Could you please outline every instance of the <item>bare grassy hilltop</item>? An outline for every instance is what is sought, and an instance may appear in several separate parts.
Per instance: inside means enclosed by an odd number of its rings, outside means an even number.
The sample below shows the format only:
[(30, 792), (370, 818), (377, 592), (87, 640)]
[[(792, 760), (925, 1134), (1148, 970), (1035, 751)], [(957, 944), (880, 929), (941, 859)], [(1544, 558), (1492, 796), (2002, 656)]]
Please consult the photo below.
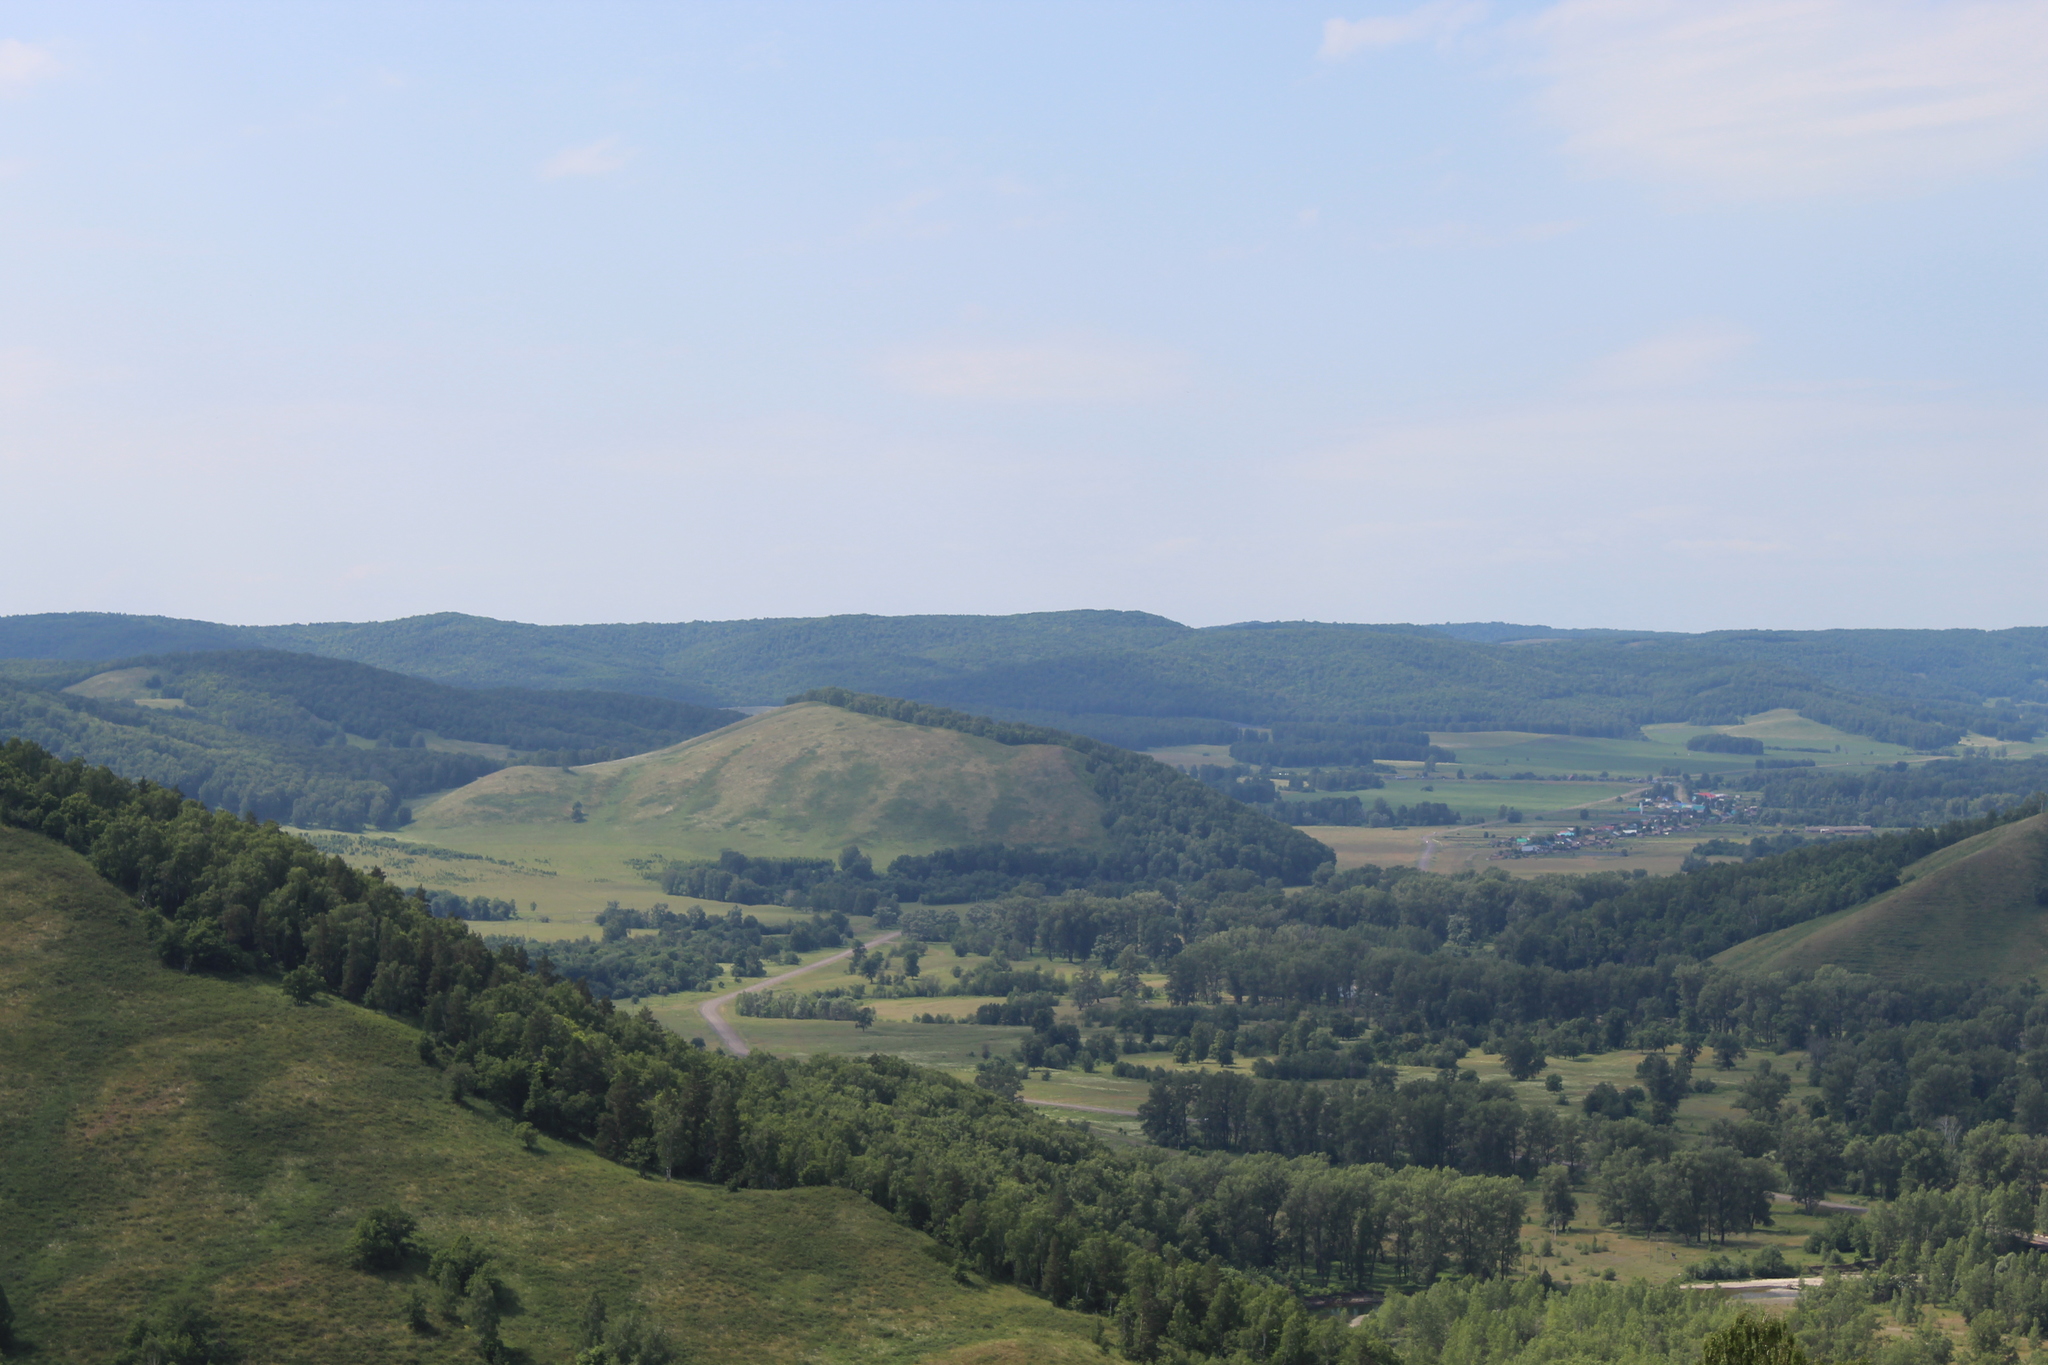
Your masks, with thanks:
[(487, 775), (418, 809), (411, 834), (457, 845), (466, 831), (501, 846), (523, 829), (549, 845), (625, 843), (681, 853), (715, 853), (724, 846), (762, 853), (828, 855), (853, 842), (882, 859), (896, 854), (985, 841), (1056, 845), (1095, 845), (1103, 842), (1102, 801), (1090, 788), (1073, 751), (1052, 745), (1008, 745), (946, 729), (908, 724), (822, 704), (804, 703), (777, 709), (650, 754), (574, 768), (513, 767)]

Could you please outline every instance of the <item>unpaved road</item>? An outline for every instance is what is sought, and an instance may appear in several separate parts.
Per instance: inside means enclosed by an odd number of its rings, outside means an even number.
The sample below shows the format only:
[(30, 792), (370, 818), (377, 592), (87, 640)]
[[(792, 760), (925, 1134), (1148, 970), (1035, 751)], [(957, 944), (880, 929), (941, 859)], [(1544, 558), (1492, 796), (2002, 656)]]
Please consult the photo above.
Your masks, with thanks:
[[(742, 994), (769, 988), (816, 968), (850, 958), (853, 950), (847, 949), (818, 961), (800, 966), (702, 1002), (698, 1011), (721, 1040), (726, 1051), (735, 1056), (748, 1056), (752, 1050), (732, 1024), (723, 1016), (722, 1007)], [(901, 930), (882, 934), (868, 941), (863, 947), (871, 948), (900, 937)]]

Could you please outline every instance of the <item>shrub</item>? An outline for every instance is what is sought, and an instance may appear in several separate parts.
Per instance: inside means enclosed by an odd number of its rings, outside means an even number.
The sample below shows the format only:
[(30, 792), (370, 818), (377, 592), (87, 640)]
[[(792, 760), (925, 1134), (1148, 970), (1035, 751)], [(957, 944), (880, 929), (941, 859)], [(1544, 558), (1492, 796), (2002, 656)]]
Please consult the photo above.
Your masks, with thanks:
[(383, 1208), (370, 1211), (356, 1222), (347, 1251), (348, 1262), (356, 1269), (370, 1271), (398, 1269), (416, 1248), (413, 1238), (417, 1230), (417, 1220), (397, 1209)]

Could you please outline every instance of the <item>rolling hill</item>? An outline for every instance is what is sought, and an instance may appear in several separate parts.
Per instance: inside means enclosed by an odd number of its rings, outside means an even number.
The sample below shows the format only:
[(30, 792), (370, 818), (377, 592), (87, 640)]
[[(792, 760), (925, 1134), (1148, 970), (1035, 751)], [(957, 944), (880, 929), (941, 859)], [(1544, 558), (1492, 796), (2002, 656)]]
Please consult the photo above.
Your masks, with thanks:
[(1745, 972), (1812, 970), (1829, 964), (1880, 977), (1941, 981), (2011, 982), (2048, 975), (2048, 814), (2037, 814), (1987, 831), (1922, 858), (1900, 872), (1900, 885), (1863, 904), (1737, 944), (1712, 960)]
[(1104, 844), (1103, 801), (1090, 787), (1074, 751), (1054, 745), (1008, 745), (951, 730), (915, 725), (817, 703), (801, 703), (762, 714), (656, 752), (578, 768), (515, 766), (484, 776), (417, 809), (413, 828), (423, 837), (461, 846), (464, 831), (488, 831), (494, 843), (527, 826), (556, 844), (565, 841), (709, 854), (727, 846), (755, 853), (831, 856), (852, 842), (880, 857), (985, 841), (1091, 847)]
[[(40, 835), (0, 827), (0, 1191), (0, 1281), (16, 1313), (10, 1359), (101, 1363), (119, 1358), (132, 1323), (180, 1298), (201, 1306), (236, 1359), (293, 1362), (475, 1361), (477, 1333), (439, 1310), (423, 1261), (376, 1275), (348, 1268), (345, 1252), (354, 1222), (372, 1207), (396, 1206), (418, 1217), (421, 1239), (439, 1250), (466, 1236), (491, 1254), (509, 1358), (546, 1363), (573, 1359), (591, 1295), (606, 1299), (613, 1321), (638, 1313), (670, 1336), (682, 1359), (1012, 1363), (1098, 1359), (1093, 1320), (951, 1270), (952, 1256), (854, 1192), (820, 1185), (770, 1191), (648, 1179), (574, 1142), (545, 1138), (528, 1151), (514, 1135), (514, 1117), (479, 1099), (450, 1104), (446, 1076), (420, 1060), (413, 1026), (329, 996), (297, 1009), (271, 978), (167, 971), (149, 948), (138, 912), (79, 855)], [(429, 1330), (407, 1326), (406, 1299), (425, 1291)]]

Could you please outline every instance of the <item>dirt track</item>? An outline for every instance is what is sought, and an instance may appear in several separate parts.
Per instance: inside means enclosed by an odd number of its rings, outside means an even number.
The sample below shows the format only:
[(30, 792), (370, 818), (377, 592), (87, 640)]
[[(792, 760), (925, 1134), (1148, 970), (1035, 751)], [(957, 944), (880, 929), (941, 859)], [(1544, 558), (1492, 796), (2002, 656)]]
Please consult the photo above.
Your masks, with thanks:
[[(726, 1051), (735, 1056), (748, 1056), (751, 1050), (734, 1025), (723, 1016), (722, 1007), (742, 994), (769, 988), (821, 966), (845, 960), (853, 954), (850, 948), (826, 958), (788, 970), (702, 1002), (698, 1011), (719, 1037)], [(900, 937), (901, 930), (882, 934), (868, 941), (863, 947), (870, 948)]]

